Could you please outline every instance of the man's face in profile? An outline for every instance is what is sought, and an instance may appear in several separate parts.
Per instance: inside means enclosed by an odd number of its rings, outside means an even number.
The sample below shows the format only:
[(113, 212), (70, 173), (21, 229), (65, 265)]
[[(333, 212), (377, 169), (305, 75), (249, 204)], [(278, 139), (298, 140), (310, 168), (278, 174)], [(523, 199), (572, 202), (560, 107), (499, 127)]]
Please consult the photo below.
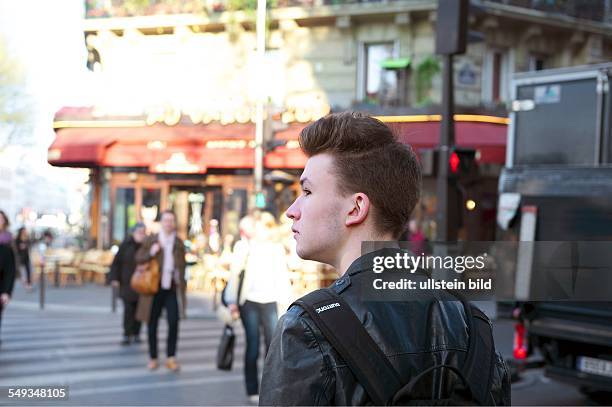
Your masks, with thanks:
[(307, 162), (300, 180), (302, 192), (287, 211), (287, 216), (293, 220), (292, 230), (297, 244), (297, 254), (303, 259), (319, 261), (328, 264), (334, 260), (341, 245), (345, 228), (342, 207), (343, 199), (336, 186), (336, 176), (333, 167), (333, 157), (328, 154), (320, 154), (310, 158)]

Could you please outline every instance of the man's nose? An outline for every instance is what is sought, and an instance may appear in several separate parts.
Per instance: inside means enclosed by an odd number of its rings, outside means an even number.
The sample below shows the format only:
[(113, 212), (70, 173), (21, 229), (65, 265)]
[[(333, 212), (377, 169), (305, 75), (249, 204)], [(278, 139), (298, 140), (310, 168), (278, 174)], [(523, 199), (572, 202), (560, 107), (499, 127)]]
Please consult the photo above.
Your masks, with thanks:
[(298, 201), (297, 200), (287, 209), (286, 214), (287, 217), (293, 220), (295, 220), (299, 219), (299, 211), (297, 207), (297, 203)]

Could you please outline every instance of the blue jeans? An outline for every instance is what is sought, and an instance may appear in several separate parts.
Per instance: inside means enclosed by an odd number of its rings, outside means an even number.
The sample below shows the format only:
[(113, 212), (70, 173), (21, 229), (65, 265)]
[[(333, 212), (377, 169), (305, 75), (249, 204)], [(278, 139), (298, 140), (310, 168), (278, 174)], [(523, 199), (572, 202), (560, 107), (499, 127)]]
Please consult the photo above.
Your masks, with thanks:
[(246, 301), (240, 308), (240, 317), (245, 330), (246, 338), (246, 346), (244, 370), (246, 387), (248, 396), (258, 394), (258, 374), (257, 361), (259, 356), (260, 338), (260, 326), (263, 327), (264, 340), (267, 353), (278, 318), (277, 313), (277, 306), (276, 302), (268, 303), (261, 303)]

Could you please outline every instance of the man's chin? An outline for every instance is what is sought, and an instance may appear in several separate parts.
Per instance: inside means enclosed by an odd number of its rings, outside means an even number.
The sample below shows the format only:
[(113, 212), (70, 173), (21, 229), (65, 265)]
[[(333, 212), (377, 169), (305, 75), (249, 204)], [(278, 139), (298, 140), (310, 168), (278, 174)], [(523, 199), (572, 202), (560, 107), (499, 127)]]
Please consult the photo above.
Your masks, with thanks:
[(306, 248), (300, 247), (299, 242), (296, 248), (296, 252), (299, 257), (304, 260), (319, 261), (317, 258), (316, 253), (314, 253)]

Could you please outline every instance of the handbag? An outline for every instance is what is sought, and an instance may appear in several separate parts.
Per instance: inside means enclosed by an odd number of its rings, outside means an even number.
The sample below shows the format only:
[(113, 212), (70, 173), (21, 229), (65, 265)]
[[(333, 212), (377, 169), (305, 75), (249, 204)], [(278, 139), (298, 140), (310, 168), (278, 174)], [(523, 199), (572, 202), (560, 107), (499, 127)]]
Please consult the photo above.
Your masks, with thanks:
[(145, 263), (138, 264), (133, 275), (132, 276), (130, 282), (131, 288), (138, 293), (144, 295), (153, 295), (157, 293), (159, 289), (160, 277), (158, 261), (154, 258)]
[(232, 325), (225, 325), (221, 338), (218, 349), (217, 354), (217, 368), (220, 370), (231, 370), (233, 362), (234, 351), (235, 337), (234, 331)]

